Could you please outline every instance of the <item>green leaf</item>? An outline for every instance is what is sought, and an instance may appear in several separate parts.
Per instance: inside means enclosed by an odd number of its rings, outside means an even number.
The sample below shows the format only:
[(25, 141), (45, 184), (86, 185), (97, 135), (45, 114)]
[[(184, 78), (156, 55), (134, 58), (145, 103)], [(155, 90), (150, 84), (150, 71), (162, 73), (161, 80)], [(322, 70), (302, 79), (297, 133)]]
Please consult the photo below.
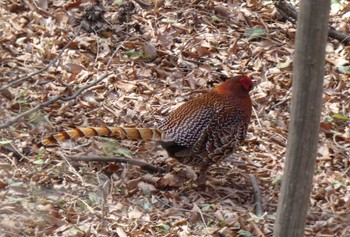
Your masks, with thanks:
[(248, 232), (250, 231), (243, 230), (239, 230), (238, 233), (240, 236), (252, 237), (252, 233)]
[(266, 37), (266, 33), (265, 29), (261, 26), (254, 26), (253, 28), (247, 29), (244, 33), (244, 37), (251, 39), (257, 39)]
[(100, 197), (94, 192), (89, 192), (88, 195), (89, 199), (92, 204), (98, 204), (102, 203), (102, 201)]
[(130, 57), (139, 57), (143, 55), (143, 53), (135, 50), (130, 50), (124, 53), (126, 54), (126, 55)]
[(344, 115), (339, 114), (335, 114), (331, 116), (332, 118), (337, 119), (348, 121), (350, 121), (350, 118)]
[(271, 184), (274, 185), (275, 185), (281, 182), (283, 177), (282, 175), (277, 175), (279, 176), (276, 176), (274, 180), (273, 180)]
[(202, 211), (206, 211), (210, 210), (213, 206), (212, 204), (204, 204), (200, 206), (200, 208)]
[(59, 176), (61, 173), (60, 171), (56, 169), (52, 169), (52, 171), (51, 169), (49, 173), (53, 175)]
[(163, 231), (163, 232), (168, 233), (170, 232), (170, 226), (166, 224), (158, 224), (157, 227)]
[(0, 145), (6, 145), (11, 143), (13, 141), (11, 140), (0, 140)]
[(276, 218), (276, 213), (274, 213), (270, 215), (267, 215), (267, 219), (272, 220), (274, 220), (275, 222)]
[(69, 232), (77, 236), (79, 235), (77, 234), (82, 234), (82, 231), (78, 229), (73, 227), (73, 228), (70, 229)]
[(255, 223), (259, 223), (259, 222), (264, 220), (264, 217), (259, 217), (254, 214), (251, 214), (251, 217), (247, 220), (249, 221), (253, 221)]
[(334, 181), (332, 184), (335, 189), (336, 187), (336, 189), (342, 186), (342, 183), (339, 181)]
[(42, 159), (44, 152), (45, 154), (45, 149), (41, 149), (38, 151), (37, 160)]
[(221, 21), (216, 15), (212, 15), (211, 18), (211, 19), (213, 22), (217, 22)]
[(223, 220), (219, 222), (218, 225), (218, 226), (222, 228), (226, 226), (225, 220), (224, 222)]
[(119, 6), (121, 6), (122, 5), (124, 1), (122, 0), (115, 0), (115, 3)]
[(117, 155), (120, 155), (131, 159), (132, 157), (132, 153), (131, 151), (124, 148), (119, 148), (113, 152)]
[(121, 155), (127, 158), (132, 158), (132, 154), (133, 154), (130, 150), (120, 147), (120, 144), (114, 140), (112, 139), (106, 138), (103, 140), (107, 141), (104, 145), (103, 149), (106, 154), (111, 155)]
[(22, 98), (18, 99), (17, 98), (16, 102), (21, 105), (27, 105), (28, 103), (28, 101), (26, 99)]
[(141, 200), (140, 205), (145, 211), (149, 212), (153, 211), (153, 205), (147, 200)]
[(337, 68), (340, 73), (346, 74), (350, 74), (350, 66), (338, 66)]
[(286, 62), (279, 63), (277, 64), (277, 68), (281, 69), (286, 68), (289, 66), (290, 66), (291, 62), (291, 60), (287, 60)]
[(37, 165), (41, 165), (45, 164), (45, 161), (42, 159), (38, 159), (34, 161), (33, 160), (33, 164)]
[(36, 125), (47, 124), (48, 122), (47, 118), (45, 117), (43, 113), (40, 112), (42, 111), (38, 111), (31, 113), (28, 117), (28, 118), (30, 122), (35, 124)]

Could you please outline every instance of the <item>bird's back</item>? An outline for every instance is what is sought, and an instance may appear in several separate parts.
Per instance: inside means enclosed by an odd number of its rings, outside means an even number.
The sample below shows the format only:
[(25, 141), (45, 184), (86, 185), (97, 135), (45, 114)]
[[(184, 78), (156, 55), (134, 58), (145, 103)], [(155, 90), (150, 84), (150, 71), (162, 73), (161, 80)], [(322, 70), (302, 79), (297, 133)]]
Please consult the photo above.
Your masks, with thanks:
[(238, 145), (244, 141), (251, 114), (251, 104), (248, 92), (246, 97), (228, 96), (224, 94), (213, 91), (195, 98), (191, 101), (184, 104), (170, 113), (170, 114), (159, 127), (162, 131), (166, 133), (168, 138), (174, 142), (170, 143), (163, 143), (163, 147), (168, 150), (169, 155), (179, 160), (180, 162), (191, 165), (205, 163), (212, 164), (232, 153)]

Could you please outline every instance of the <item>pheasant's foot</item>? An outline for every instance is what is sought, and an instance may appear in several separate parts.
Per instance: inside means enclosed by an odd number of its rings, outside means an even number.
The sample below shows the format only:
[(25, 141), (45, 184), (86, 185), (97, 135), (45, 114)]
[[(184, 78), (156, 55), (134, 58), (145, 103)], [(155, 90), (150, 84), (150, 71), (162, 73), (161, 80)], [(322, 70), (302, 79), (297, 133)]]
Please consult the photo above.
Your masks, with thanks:
[(206, 166), (204, 166), (200, 168), (200, 172), (198, 177), (197, 178), (196, 182), (199, 189), (205, 189), (206, 187), (207, 175), (207, 171), (208, 167)]

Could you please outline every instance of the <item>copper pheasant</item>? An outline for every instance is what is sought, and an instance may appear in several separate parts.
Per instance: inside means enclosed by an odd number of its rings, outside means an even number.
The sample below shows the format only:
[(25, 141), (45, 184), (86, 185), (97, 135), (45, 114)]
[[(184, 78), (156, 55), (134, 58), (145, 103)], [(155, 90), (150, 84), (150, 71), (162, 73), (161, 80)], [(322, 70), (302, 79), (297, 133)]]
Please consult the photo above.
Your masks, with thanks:
[(159, 141), (163, 148), (168, 152), (169, 156), (186, 165), (200, 167), (200, 175), (197, 181), (202, 184), (205, 180), (207, 168), (211, 165), (223, 159), (233, 153), (237, 147), (241, 145), (245, 139), (252, 111), (252, 105), (249, 93), (253, 86), (251, 78), (244, 76), (236, 76), (218, 85), (211, 91), (195, 98), (180, 106), (169, 114), (157, 128), (139, 128), (105, 127), (77, 128), (68, 130), (49, 136), (39, 143), (36, 147), (53, 145), (60, 141), (81, 137), (90, 137), (95, 136), (112, 137), (122, 140), (126, 140)]

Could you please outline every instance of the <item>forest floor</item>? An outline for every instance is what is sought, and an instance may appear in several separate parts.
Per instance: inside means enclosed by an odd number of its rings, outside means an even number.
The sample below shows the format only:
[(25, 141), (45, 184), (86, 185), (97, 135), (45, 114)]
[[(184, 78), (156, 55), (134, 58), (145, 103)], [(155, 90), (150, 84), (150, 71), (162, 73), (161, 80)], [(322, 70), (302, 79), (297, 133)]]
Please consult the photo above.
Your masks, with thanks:
[[(0, 122), (0, 236), (253, 236), (272, 236), (286, 153), (287, 129), (290, 114), (293, 56), (295, 41), (296, 26), (285, 20), (277, 11), (272, 1), (216, 1), (156, 0), (152, 2), (119, 0), (98, 2), (92, 1), (18, 1), (1, 0), (0, 5)], [(231, 76), (243, 73), (253, 78), (255, 87), (251, 94), (254, 110), (247, 140), (237, 153), (210, 168), (208, 184), (205, 189), (199, 189), (193, 180), (196, 170), (180, 165), (155, 144), (135, 142), (121, 142), (107, 138), (80, 139), (61, 143), (55, 147), (32, 151), (32, 147), (45, 136), (69, 127), (115, 125), (146, 127), (153, 127), (179, 105), (204, 92)], [(328, 37), (320, 137), (314, 181), (304, 236), (350, 236), (350, 47)], [(345, 1), (333, 1), (329, 25), (346, 34), (350, 34), (350, 4)], [(123, 157), (140, 160), (166, 169), (168, 173), (153, 173), (135, 165), (103, 161), (76, 161), (77, 156), (81, 159), (88, 158)], [(258, 181), (262, 199), (263, 215), (258, 217), (255, 213), (253, 189), (248, 174), (253, 174)], [(190, 178), (173, 175), (184, 171)]]

